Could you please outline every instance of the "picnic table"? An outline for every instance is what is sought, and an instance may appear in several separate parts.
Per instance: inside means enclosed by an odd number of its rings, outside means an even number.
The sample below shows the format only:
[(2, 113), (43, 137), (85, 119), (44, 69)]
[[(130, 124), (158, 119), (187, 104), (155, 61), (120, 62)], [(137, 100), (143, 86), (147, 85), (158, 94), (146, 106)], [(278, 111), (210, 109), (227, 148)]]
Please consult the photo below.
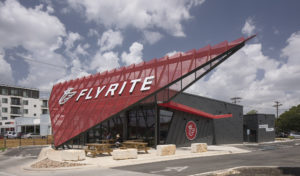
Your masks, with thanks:
[(145, 142), (130, 141), (126, 141), (122, 143), (123, 146), (127, 148), (136, 148), (138, 151), (143, 150), (146, 152), (144, 153), (148, 153), (147, 143)]
[(111, 144), (115, 142), (115, 140), (113, 139), (104, 139), (99, 141), (101, 141), (101, 143), (106, 144)]
[(87, 155), (89, 151), (93, 157), (94, 157), (99, 154), (108, 153), (110, 156), (112, 151), (111, 146), (113, 145), (111, 144), (103, 144), (94, 143), (90, 143), (86, 144), (87, 148), (85, 150), (85, 154)]

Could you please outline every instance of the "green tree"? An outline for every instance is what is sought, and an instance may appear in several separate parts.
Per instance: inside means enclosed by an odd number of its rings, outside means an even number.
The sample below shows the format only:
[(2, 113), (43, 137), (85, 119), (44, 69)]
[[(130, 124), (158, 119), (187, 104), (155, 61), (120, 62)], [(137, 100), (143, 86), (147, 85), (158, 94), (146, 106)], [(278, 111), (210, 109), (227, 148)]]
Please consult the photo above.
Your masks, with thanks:
[(296, 131), (300, 131), (300, 103), (298, 106), (294, 106), (287, 111), (280, 115), (280, 116), (277, 120), (276, 118), (275, 124), (277, 132), (285, 132)]
[(256, 114), (258, 113), (258, 111), (253, 109), (254, 110), (250, 110), (247, 114), (247, 115)]

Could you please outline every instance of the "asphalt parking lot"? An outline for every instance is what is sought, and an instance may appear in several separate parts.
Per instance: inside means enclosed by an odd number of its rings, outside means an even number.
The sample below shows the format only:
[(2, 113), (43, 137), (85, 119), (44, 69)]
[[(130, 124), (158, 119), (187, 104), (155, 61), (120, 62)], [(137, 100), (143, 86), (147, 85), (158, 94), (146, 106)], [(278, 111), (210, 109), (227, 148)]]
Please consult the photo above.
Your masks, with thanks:
[(226, 169), (241, 166), (272, 166), (291, 167), (296, 168), (300, 167), (300, 140), (296, 140), (292, 142), (280, 143), (258, 144), (247, 144), (239, 147), (244, 149), (248, 149), (253, 151), (249, 153), (229, 155), (216, 156), (177, 160), (138, 165), (122, 167), (118, 167), (114, 169), (128, 170), (136, 172), (140, 172), (154, 174), (175, 176), (176, 175), (196, 175), (200, 173)]
[(249, 153), (214, 156), (174, 160), (168, 161), (158, 162), (128, 166), (111, 168), (106, 168), (96, 167), (67, 170), (39, 171), (26, 171), (22, 169), (24, 165), (34, 162), (38, 155), (42, 147), (28, 147), (11, 149), (4, 153), (0, 154), (0, 176), (19, 176), (24, 175), (33, 176), (44, 175), (59, 176), (99, 175), (112, 175), (116, 176), (133, 175), (170, 175), (174, 176), (179, 175), (197, 175), (201, 173), (212, 171), (225, 169), (240, 166), (274, 166), (298, 168), (298, 172), (300, 165), (300, 140), (294, 140), (296, 141), (282, 143), (256, 144), (236, 145), (241, 148), (253, 151)]

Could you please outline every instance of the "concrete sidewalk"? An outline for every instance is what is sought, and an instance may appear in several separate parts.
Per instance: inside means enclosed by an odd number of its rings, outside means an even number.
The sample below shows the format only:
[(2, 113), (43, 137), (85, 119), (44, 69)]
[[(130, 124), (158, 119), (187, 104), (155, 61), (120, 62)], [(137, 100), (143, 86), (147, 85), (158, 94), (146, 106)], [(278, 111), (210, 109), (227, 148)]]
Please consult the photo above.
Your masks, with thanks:
[[(156, 150), (152, 148), (147, 153), (141, 152), (138, 153), (138, 159), (117, 160), (113, 160), (113, 157), (109, 155), (104, 155), (98, 156), (94, 158), (90, 157), (86, 157), (84, 161), (68, 162), (69, 163), (75, 163), (86, 164), (82, 166), (70, 167), (43, 168), (32, 168), (31, 165), (36, 163), (46, 158), (45, 157), (37, 159), (36, 161), (29, 164), (24, 165), (23, 169), (30, 171), (41, 171), (64, 170), (68, 170), (86, 168), (92, 167), (103, 168), (110, 168), (124, 166), (134, 165), (141, 164), (158, 162), (163, 161), (167, 161), (181, 159), (192, 158), (212, 156), (221, 155), (244, 153), (251, 152), (251, 151), (227, 145), (212, 145), (207, 147), (208, 152), (196, 153), (191, 153), (191, 147), (185, 147), (177, 148), (175, 155), (163, 156), (156, 156)], [(60, 155), (54, 153), (56, 152), (51, 152), (52, 157), (54, 161), (67, 162), (65, 161), (60, 161)], [(51, 149), (50, 147), (49, 145), (49, 149)]]
[(88, 164), (85, 166), (91, 166), (91, 165), (108, 168), (113, 167), (141, 164), (147, 163), (151, 163), (155, 162), (172, 160), (188, 158), (202, 157), (220, 155), (232, 154), (241, 153), (245, 153), (250, 152), (250, 151), (226, 145), (220, 145), (218, 146), (214, 145), (210, 145), (212, 146), (208, 146), (208, 150), (207, 152), (199, 153), (191, 153), (191, 149), (192, 148), (188, 147), (177, 148), (176, 151), (175, 155), (163, 156), (158, 156), (156, 155), (156, 151), (157, 150), (153, 149), (148, 150), (148, 153), (140, 152), (139, 151), (138, 157), (137, 159), (119, 160), (113, 160), (112, 156), (101, 156), (93, 158), (89, 157), (86, 157), (86, 160), (82, 161), (78, 161), (77, 163), (81, 163)]

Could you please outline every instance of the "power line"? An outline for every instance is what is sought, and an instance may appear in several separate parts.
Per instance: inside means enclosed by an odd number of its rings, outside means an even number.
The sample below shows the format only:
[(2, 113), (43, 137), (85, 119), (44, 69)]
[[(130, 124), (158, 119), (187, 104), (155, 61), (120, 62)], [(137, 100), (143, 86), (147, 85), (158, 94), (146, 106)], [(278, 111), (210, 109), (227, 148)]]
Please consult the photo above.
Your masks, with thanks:
[(276, 107), (277, 117), (278, 119), (278, 110), (279, 106), (283, 106), (282, 105), (279, 101), (275, 101), (275, 105), (272, 106), (275, 107)]
[[(245, 107), (257, 109), (265, 109), (272, 110), (270, 109), (274, 110), (274, 108), (268, 107), (263, 107), (255, 106), (247, 105), (243, 105), (243, 107)], [(278, 108), (278, 110), (288, 110), (290, 109), (284, 108)]]
[(49, 63), (36, 60), (33, 59), (27, 56), (26, 56), (19, 54), (15, 54), (20, 57), (17, 57), (17, 58), (25, 60), (36, 63), (45, 65), (50, 66), (56, 68), (67, 69), (67, 67), (65, 66), (58, 65)]
[[(22, 55), (17, 53), (16, 55), (20, 57), (13, 57), (16, 58), (25, 60), (39, 64), (41, 64), (45, 66), (47, 66), (58, 69), (62, 69), (64, 70), (68, 69), (68, 66), (57, 65), (55, 64), (44, 62), (33, 59), (30, 57)], [(75, 68), (71, 68), (75, 70), (76, 71), (80, 71), (81, 73), (82, 69)]]

